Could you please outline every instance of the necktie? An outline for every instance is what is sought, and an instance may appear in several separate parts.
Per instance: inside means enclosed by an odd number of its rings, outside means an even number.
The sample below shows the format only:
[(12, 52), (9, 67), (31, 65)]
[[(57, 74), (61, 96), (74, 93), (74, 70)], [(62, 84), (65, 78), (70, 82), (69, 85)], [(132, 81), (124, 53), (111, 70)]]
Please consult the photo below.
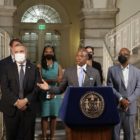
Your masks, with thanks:
[(83, 68), (80, 68), (78, 78), (79, 86), (81, 87), (83, 83), (84, 77), (84, 73)]
[(24, 77), (24, 73), (23, 66), (25, 65), (20, 65), (19, 79), (20, 90), (19, 91), (19, 98), (23, 98), (24, 96), (23, 95), (24, 91), (23, 86)]

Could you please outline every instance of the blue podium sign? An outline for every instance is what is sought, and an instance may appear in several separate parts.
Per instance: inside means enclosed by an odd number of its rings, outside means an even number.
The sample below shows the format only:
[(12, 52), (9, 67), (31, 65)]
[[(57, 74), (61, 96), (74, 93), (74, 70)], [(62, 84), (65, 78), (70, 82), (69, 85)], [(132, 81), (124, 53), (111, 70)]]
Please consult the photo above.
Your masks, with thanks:
[(70, 127), (86, 127), (105, 126), (111, 126), (117, 124), (119, 121), (119, 117), (117, 107), (117, 101), (116, 97), (113, 93), (113, 91), (111, 87), (68, 87), (65, 93), (65, 95), (60, 109), (59, 116), (66, 125)]

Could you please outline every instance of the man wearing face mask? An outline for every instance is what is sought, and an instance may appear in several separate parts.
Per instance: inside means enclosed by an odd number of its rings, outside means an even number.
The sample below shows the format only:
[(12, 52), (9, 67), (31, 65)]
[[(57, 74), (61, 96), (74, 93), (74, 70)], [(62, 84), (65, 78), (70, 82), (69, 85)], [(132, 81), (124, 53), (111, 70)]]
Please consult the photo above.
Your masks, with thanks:
[(130, 51), (126, 48), (122, 48), (119, 53), (118, 60), (120, 64), (110, 67), (108, 71), (107, 81), (107, 85), (113, 87), (114, 93), (116, 96), (118, 100), (118, 109), (120, 117), (120, 123), (115, 126), (114, 129), (114, 133), (113, 140), (120, 140), (120, 132), (122, 128), (124, 132), (124, 139), (127, 140), (134, 140), (134, 127), (137, 110), (136, 102), (138, 97), (139, 95), (140, 97), (140, 70), (133, 66), (134, 65), (129, 64), (130, 55)]
[(3, 74), (1, 82), (2, 97), (1, 100), (1, 108), (4, 115), (4, 120), (6, 128), (6, 136), (7, 140), (33, 140), (34, 138), (34, 133), (35, 119), (37, 92), (38, 88), (36, 86), (37, 78), (39, 74), (38, 73), (35, 66), (29, 62), (26, 58), (27, 54), (26, 47), (22, 45), (17, 45), (13, 50), (15, 61), (14, 63), (10, 63), (5, 66), (5, 71)]
[[(5, 70), (4, 69), (7, 64), (15, 62), (14, 61), (14, 57), (12, 51), (12, 50), (16, 45), (21, 44), (22, 44), (21, 40), (17, 38), (13, 39), (12, 39), (9, 44), (10, 48), (10, 55), (7, 57), (1, 60), (0, 61), (0, 86), (1, 84), (1, 78), (3, 74), (3, 73)], [(1, 109), (1, 104), (0, 107)]]
[[(8, 57), (5, 58), (0, 61), (0, 75), (2, 75), (2, 73), (4, 70), (5, 65), (9, 64), (9, 63), (13, 63), (15, 60), (14, 60), (13, 52), (12, 51), (15, 48), (15, 46), (19, 45), (19, 44), (22, 44), (22, 41), (19, 39), (18, 38), (13, 39), (10, 41), (9, 46), (10, 46), (10, 55)], [(0, 77), (1, 77), (1, 76)]]

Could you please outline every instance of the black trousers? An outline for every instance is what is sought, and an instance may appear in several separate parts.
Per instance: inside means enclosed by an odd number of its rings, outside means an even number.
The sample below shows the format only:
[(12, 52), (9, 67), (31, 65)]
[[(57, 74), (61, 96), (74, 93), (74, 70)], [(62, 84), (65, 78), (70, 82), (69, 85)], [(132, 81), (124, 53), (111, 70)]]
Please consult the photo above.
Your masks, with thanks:
[(4, 114), (4, 119), (6, 130), (6, 137), (7, 139), (5, 140), (34, 140), (34, 136), (35, 122), (35, 112), (31, 112), (33, 111), (27, 109), (26, 111), (21, 111), (17, 109), (17, 111), (16, 111), (14, 116), (8, 116)]

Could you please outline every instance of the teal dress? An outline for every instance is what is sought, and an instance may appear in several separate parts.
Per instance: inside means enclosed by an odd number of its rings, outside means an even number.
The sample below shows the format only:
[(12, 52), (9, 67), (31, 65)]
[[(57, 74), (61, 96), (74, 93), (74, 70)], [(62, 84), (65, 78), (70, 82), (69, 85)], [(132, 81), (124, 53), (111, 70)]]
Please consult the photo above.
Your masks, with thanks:
[[(41, 96), (41, 117), (46, 117), (53, 116), (57, 117), (58, 115), (59, 110), (61, 103), (62, 100), (61, 95), (55, 95), (55, 97), (54, 98), (49, 100), (47, 99), (45, 94), (42, 93)], [(48, 70), (42, 68), (42, 78), (45, 80), (50, 79), (48, 80), (53, 79), (57, 79), (58, 75), (59, 65), (57, 62), (53, 62), (55, 63), (50, 67), (49, 66)], [(54, 82), (49, 86), (57, 86), (57, 84), (58, 83)]]

